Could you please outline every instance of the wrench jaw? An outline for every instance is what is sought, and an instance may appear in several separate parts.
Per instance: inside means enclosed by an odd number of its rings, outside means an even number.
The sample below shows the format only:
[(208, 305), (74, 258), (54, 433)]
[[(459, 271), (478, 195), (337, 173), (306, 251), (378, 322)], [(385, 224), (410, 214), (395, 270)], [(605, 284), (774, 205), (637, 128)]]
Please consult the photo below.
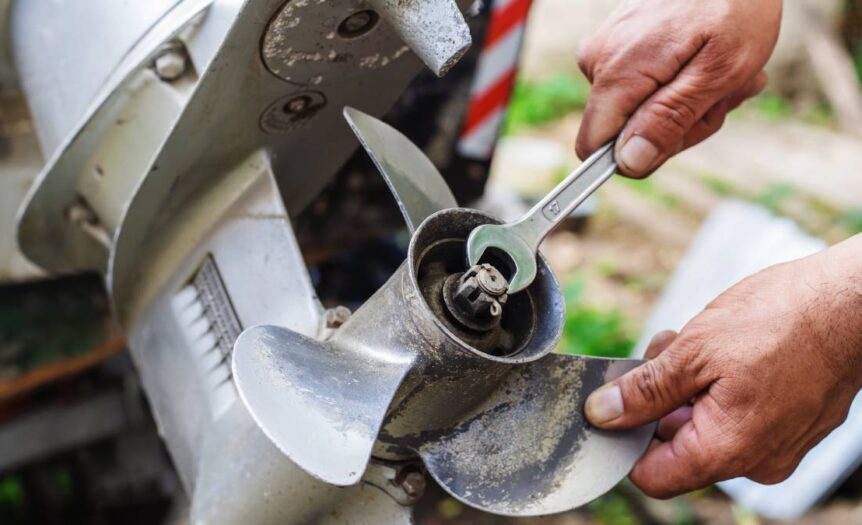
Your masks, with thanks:
[(493, 225), (478, 226), (470, 235), (467, 242), (467, 256), (471, 266), (478, 264), (489, 250), (493, 249), (505, 254), (511, 274), (509, 281), (508, 295), (514, 294), (525, 290), (536, 278), (538, 270), (536, 250), (532, 248), (507, 226)]

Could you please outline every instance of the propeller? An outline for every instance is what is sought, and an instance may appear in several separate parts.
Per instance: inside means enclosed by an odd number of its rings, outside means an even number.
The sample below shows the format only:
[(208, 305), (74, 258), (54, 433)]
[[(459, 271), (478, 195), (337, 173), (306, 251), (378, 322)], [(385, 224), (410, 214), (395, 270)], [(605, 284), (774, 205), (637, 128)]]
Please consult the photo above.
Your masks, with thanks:
[[(559, 285), (543, 258), (539, 257), (537, 277), (525, 291), (497, 301), (504, 306), (477, 325), (460, 323), (450, 290), (470, 285), (465, 243), (472, 229), (500, 222), (479, 212), (459, 208), (438, 171), (419, 148), (390, 126), (357, 110), (345, 108), (346, 119), (394, 192), (412, 235), (407, 259), (384, 286), (327, 340), (310, 339), (278, 326), (249, 327), (237, 340), (233, 354), (234, 377), (241, 397), (257, 424), (284, 454), (314, 477), (333, 485), (348, 486), (360, 481), (372, 455), (389, 461), (420, 457), (428, 471), (443, 488), (459, 500), (485, 511), (512, 516), (540, 515), (572, 509), (601, 496), (626, 476), (651, 439), (654, 425), (612, 434), (590, 427), (583, 415), (583, 403), (590, 392), (641, 363), (633, 360), (613, 360), (552, 354), (561, 336), (565, 308)], [(480, 292), (469, 288), (465, 294), (479, 302)]]

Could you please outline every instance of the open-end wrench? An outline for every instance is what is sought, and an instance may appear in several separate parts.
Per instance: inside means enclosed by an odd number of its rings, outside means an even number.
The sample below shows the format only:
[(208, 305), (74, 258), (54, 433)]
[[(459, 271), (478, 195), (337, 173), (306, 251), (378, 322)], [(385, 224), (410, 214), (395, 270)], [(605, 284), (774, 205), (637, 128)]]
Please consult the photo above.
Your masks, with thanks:
[(599, 149), (523, 217), (515, 222), (505, 225), (483, 225), (472, 231), (467, 243), (467, 255), (471, 266), (477, 265), (487, 249), (493, 248), (501, 251), (509, 257), (514, 265), (513, 274), (509, 282), (508, 294), (514, 294), (528, 287), (536, 277), (537, 269), (537, 251), (542, 240), (592, 194), (615, 174), (617, 167), (614, 155), (614, 142)]

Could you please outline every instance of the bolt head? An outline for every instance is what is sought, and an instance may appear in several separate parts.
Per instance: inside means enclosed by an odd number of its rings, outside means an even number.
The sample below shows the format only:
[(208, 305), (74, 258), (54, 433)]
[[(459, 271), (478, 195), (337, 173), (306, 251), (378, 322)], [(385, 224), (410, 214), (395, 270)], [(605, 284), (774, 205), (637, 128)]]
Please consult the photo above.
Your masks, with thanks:
[(352, 14), (348, 17), (339, 25), (338, 32), (343, 38), (354, 38), (365, 34), (375, 26), (379, 16), (377, 13), (371, 10), (363, 10)]
[(348, 320), (352, 313), (349, 309), (343, 306), (338, 306), (338, 307), (326, 310), (324, 314), (324, 321), (327, 328), (331, 329), (335, 329), (339, 328)]
[(160, 79), (167, 81), (172, 81), (178, 79), (185, 73), (187, 66), (187, 57), (179, 50), (173, 49), (165, 52), (158, 56), (155, 61), (155, 70)]
[(308, 96), (299, 96), (289, 101), (285, 106), (288, 112), (295, 114), (300, 114), (304, 112), (310, 107), (311, 101)]
[(476, 274), (476, 278), (479, 285), (485, 292), (496, 297), (502, 296), (506, 293), (509, 284), (503, 275), (494, 267), (488, 264), (482, 264), (479, 268)]
[(415, 499), (422, 496), (426, 487), (426, 478), (421, 472), (409, 472), (404, 478), (401, 484), (401, 486), (405, 493), (411, 498)]

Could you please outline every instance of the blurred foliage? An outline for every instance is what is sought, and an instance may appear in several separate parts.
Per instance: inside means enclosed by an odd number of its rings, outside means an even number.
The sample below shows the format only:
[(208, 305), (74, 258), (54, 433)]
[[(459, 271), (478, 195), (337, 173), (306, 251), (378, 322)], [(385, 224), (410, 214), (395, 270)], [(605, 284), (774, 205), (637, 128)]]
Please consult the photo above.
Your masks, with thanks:
[(26, 504), (24, 487), (20, 479), (14, 476), (5, 476), (0, 479), (0, 523), (23, 523), (26, 512), (25, 505)]
[(795, 100), (784, 95), (772, 92), (766, 92), (743, 104), (741, 108), (731, 113), (731, 118), (752, 117), (773, 121), (781, 121), (789, 119), (793, 119), (817, 126), (829, 126), (834, 123), (833, 113), (831, 108), (827, 102), (822, 100), (805, 99)]
[(761, 114), (765, 117), (772, 120), (779, 120), (784, 119), (792, 115), (793, 111), (792, 105), (787, 98), (779, 95), (769, 94), (764, 94), (756, 97), (756, 106)]
[(639, 525), (641, 522), (634, 513), (627, 499), (621, 494), (616, 491), (613, 491), (608, 494), (590, 503), (589, 507), (595, 520), (602, 525)]
[(20, 374), (56, 360), (85, 354), (104, 338), (104, 332), (109, 314), (107, 300), (98, 276), (83, 276), (68, 279), (0, 288), (0, 368), (6, 376)]
[(679, 196), (663, 191), (656, 186), (656, 179), (652, 178), (648, 179), (632, 179), (619, 177), (617, 180), (648, 199), (671, 209), (678, 209), (682, 207), (682, 201)]
[(862, 233), (862, 208), (856, 208), (845, 212), (840, 216), (838, 220), (841, 225), (852, 234), (854, 235)]
[(786, 200), (794, 195), (795, 190), (792, 185), (785, 183), (771, 183), (765, 191), (754, 197), (753, 201), (771, 210), (773, 213), (780, 214)]
[(714, 175), (708, 174), (703, 174), (700, 178), (704, 185), (715, 194), (722, 197), (727, 197), (734, 196), (736, 193), (734, 186), (730, 181)]
[(561, 351), (570, 354), (622, 358), (629, 356), (635, 342), (626, 328), (625, 320), (620, 312), (599, 309), (583, 303), (585, 281), (576, 275), (566, 286), (564, 291), (567, 307), (564, 331), (560, 347)]
[(440, 500), (437, 506), (437, 514), (442, 518), (446, 520), (453, 520), (459, 517), (464, 512), (464, 507), (461, 503), (450, 497), (445, 498)]
[(757, 514), (739, 505), (732, 505), (732, 514), (737, 525), (760, 525), (760, 520)]
[(583, 77), (569, 73), (559, 73), (543, 81), (535, 82), (522, 79), (517, 80), (508, 111), (504, 128), (504, 134), (511, 134), (524, 128), (536, 126), (557, 120), (570, 113), (584, 108), (590, 92), (589, 82)]

